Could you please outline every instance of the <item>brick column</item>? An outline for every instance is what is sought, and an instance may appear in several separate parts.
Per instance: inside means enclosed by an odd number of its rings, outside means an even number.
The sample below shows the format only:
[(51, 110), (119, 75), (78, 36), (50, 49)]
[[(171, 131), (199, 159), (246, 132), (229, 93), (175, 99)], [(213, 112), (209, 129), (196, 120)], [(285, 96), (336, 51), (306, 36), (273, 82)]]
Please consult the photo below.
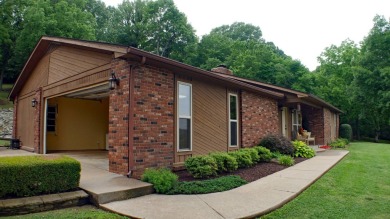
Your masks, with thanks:
[(41, 131), (41, 122), (42, 104), (42, 88), (38, 88), (35, 92), (34, 98), (38, 101), (37, 102), (34, 111), (34, 152), (36, 153), (40, 153), (40, 145), (41, 141), (40, 137)]
[(129, 157), (129, 135), (128, 137), (129, 131), (129, 86), (130, 66), (128, 62), (124, 60), (116, 59), (111, 62), (111, 68), (115, 73), (116, 77), (120, 79), (120, 82), (116, 89), (110, 91), (109, 102), (109, 132), (108, 136), (109, 150), (109, 171), (112, 172), (124, 175), (128, 173)]
[(17, 133), (17, 119), (18, 103), (18, 96), (16, 96), (13, 102), (14, 103), (13, 108), (13, 123), (12, 138), (18, 138)]

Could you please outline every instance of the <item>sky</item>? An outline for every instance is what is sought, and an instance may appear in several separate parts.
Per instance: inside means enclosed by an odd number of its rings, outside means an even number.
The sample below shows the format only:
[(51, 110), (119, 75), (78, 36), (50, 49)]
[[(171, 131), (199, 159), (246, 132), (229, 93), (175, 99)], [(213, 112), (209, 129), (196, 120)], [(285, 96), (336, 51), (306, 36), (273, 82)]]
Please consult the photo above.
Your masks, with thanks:
[[(307, 67), (312, 71), (318, 66), (317, 57), (323, 52), (325, 48), (333, 45), (340, 45), (343, 40), (350, 39), (359, 44), (369, 32), (373, 25), (373, 19), (376, 14), (382, 15), (389, 19), (390, 17), (390, 0), (271, 0), (174, 0), (175, 4), (179, 10), (187, 16), (188, 21), (193, 27), (199, 37), (209, 33), (213, 28), (238, 22), (245, 22), (260, 27), (263, 37), (267, 41), (271, 41), (288, 55), (295, 59), (299, 60)], [(122, 0), (103, 0), (107, 5), (116, 6), (122, 2)]]

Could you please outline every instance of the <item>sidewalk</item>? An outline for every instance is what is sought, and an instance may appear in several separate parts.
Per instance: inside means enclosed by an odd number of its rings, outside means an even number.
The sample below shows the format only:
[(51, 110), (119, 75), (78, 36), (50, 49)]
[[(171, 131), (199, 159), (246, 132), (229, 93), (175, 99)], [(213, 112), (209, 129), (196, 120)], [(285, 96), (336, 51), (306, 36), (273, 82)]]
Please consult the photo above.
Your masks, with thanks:
[(316, 157), (248, 184), (232, 190), (218, 193), (199, 195), (162, 195), (154, 194), (122, 201), (113, 202), (100, 205), (102, 207), (111, 211), (137, 218), (222, 218), (250, 218), (262, 215), (280, 207), (297, 196), (324, 174), (345, 156), (348, 154), (348, 151), (338, 150), (330, 150), (319, 153)]

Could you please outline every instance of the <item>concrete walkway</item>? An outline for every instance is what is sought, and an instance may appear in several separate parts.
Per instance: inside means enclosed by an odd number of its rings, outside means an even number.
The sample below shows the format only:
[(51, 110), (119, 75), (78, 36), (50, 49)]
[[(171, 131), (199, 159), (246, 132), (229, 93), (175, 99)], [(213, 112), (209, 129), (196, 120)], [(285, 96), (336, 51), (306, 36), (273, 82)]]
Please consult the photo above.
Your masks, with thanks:
[(262, 215), (280, 207), (297, 196), (324, 174), (348, 154), (348, 151), (338, 150), (328, 150), (317, 155), (316, 157), (248, 184), (232, 190), (218, 193), (199, 195), (162, 195), (154, 194), (122, 201), (113, 202), (100, 205), (102, 207), (111, 211), (137, 218), (171, 218), (250, 218)]

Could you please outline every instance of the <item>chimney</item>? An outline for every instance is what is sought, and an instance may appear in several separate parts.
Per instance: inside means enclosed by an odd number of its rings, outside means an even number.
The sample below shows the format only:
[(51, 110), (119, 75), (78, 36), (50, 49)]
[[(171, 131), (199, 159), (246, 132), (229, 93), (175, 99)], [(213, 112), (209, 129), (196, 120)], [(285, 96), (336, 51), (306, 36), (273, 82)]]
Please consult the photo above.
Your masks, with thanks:
[(218, 65), (216, 68), (212, 68), (211, 71), (213, 72), (225, 74), (229, 75), (233, 75), (233, 72), (227, 68), (227, 66), (223, 64)]

